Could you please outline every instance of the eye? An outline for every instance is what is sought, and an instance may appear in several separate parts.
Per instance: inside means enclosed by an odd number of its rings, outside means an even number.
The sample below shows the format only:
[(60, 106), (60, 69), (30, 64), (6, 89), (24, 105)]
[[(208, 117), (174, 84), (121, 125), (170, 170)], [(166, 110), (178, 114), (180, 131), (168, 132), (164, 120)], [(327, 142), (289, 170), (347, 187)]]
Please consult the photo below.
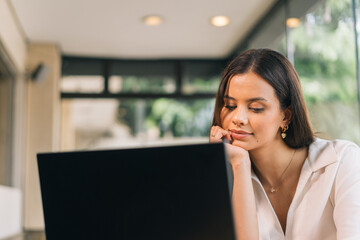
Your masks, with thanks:
[(233, 110), (237, 108), (237, 106), (235, 105), (225, 105), (224, 107), (230, 110)]
[(257, 108), (249, 107), (250, 110), (256, 113), (260, 113), (264, 111), (264, 108)]

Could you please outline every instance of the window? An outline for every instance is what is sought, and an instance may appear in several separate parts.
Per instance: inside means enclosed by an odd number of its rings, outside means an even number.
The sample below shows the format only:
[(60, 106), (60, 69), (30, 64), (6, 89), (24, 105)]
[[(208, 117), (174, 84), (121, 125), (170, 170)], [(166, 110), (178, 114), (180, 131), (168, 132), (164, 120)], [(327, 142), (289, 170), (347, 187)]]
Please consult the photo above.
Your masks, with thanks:
[(315, 130), (319, 136), (327, 138), (339, 138), (346, 139), (360, 143), (360, 134), (359, 105), (357, 97), (356, 57), (355, 52), (354, 20), (352, 13), (352, 4), (351, 0), (336, 0), (338, 1), (327, 0), (319, 4), (312, 10), (302, 17), (300, 25), (296, 28), (290, 29), (288, 41), (289, 46), (288, 53), (290, 59), (292, 59), (300, 77), (306, 101)]
[(220, 82), (221, 74), (225, 66), (223, 62), (215, 61), (205, 61), (201, 62), (197, 61), (185, 61), (183, 64), (184, 69), (184, 73), (182, 85), (182, 91), (184, 94), (205, 93), (216, 93)]
[(195, 142), (208, 142), (207, 137), (209, 133), (214, 105), (214, 99), (204, 99), (180, 100), (164, 98), (150, 100), (138, 99), (66, 99), (62, 100), (62, 150), (114, 148), (118, 148), (176, 143)]
[(104, 88), (104, 80), (102, 76), (98, 76), (97, 75), (93, 76), (66, 76), (61, 79), (60, 88), (62, 92), (75, 93), (99, 93), (103, 92)]
[(220, 82), (220, 75), (226, 63), (222, 60), (153, 60), (146, 61), (140, 60), (96, 60), (86, 59), (93, 69), (87, 70), (81, 59), (64, 57), (62, 84), (62, 133), (61, 140), (62, 150), (116, 148), (183, 143), (207, 142), (213, 113), (216, 91)]
[(131, 75), (126, 76), (120, 75), (116, 76), (111, 76), (109, 80), (109, 91), (112, 93), (145, 93), (149, 92), (154, 93), (161, 93), (165, 94), (174, 93), (176, 88), (175, 80), (173, 78), (164, 76), (151, 77)]
[(176, 87), (175, 72), (176, 64), (170, 61), (115, 61), (111, 63), (110, 68), (109, 89), (111, 93), (144, 93), (167, 94), (175, 93)]

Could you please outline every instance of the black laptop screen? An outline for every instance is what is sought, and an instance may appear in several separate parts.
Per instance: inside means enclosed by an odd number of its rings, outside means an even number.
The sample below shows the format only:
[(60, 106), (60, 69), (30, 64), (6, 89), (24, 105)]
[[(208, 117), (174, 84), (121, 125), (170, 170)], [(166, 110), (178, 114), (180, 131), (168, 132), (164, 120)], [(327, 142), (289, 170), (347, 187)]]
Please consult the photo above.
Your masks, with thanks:
[(66, 239), (127, 239), (131, 240), (144, 239), (204, 239), (208, 240), (217, 239), (235, 239), (233, 227), (229, 188), (226, 171), (224, 148), (222, 144), (201, 144), (195, 145), (135, 149), (58, 153), (38, 154), (38, 163), (45, 221), (45, 227), (47, 240)]

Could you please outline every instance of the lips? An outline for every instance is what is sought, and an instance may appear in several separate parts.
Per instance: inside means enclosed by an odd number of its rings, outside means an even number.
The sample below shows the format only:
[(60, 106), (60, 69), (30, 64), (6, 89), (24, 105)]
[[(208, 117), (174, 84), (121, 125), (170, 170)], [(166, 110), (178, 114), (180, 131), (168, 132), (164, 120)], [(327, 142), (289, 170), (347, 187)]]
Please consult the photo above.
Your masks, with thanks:
[(233, 139), (237, 139), (240, 140), (250, 136), (254, 134), (249, 132), (248, 132), (244, 130), (238, 129), (229, 129), (229, 131)]

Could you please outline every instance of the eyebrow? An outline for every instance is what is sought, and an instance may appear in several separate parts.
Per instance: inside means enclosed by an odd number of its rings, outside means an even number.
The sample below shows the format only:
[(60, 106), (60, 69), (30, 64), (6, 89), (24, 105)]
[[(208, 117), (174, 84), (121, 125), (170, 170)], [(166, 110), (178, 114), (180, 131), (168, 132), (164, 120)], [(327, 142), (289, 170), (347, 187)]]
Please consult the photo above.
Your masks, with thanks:
[(235, 98), (231, 97), (228, 95), (224, 95), (224, 98), (233, 100), (237, 100)]
[[(248, 102), (254, 102), (259, 101), (268, 102), (268, 100), (262, 97), (254, 97), (256, 98), (252, 98), (245, 101)], [(236, 100), (236, 99), (228, 95), (224, 95), (224, 99), (227, 99)]]

